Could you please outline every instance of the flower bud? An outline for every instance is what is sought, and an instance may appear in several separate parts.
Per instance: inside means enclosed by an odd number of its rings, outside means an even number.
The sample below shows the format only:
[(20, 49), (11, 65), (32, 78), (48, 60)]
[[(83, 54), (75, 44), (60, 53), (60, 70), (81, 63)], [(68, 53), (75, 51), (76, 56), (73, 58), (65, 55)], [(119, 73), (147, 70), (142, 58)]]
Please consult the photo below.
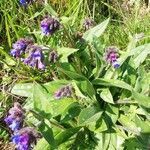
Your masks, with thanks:
[(58, 53), (55, 51), (51, 51), (49, 55), (49, 60), (50, 62), (55, 63), (58, 59)]
[(117, 68), (121, 66), (119, 65), (117, 60), (119, 56), (118, 52), (118, 48), (113, 46), (109, 47), (106, 49), (105, 57), (106, 61), (110, 64), (115, 68)]
[(83, 23), (83, 26), (85, 30), (88, 30), (94, 26), (94, 20), (90, 18), (86, 18)]
[(44, 17), (46, 18), (42, 20), (41, 23), (41, 29), (43, 34), (46, 35), (51, 35), (56, 31), (59, 29), (60, 25), (59, 21), (55, 18), (51, 17)]
[(65, 97), (71, 97), (73, 93), (73, 87), (71, 85), (67, 85), (63, 87), (56, 91), (54, 96), (56, 100), (57, 99), (61, 99)]

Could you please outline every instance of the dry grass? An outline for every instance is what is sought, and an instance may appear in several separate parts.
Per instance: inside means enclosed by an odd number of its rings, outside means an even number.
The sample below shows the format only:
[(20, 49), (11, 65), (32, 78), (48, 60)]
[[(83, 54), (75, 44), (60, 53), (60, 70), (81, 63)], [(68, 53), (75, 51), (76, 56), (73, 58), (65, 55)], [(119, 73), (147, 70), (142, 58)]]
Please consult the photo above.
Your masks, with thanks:
[(5, 143), (2, 141), (0, 141), (0, 150), (15, 150), (15, 146), (13, 144), (9, 143)]

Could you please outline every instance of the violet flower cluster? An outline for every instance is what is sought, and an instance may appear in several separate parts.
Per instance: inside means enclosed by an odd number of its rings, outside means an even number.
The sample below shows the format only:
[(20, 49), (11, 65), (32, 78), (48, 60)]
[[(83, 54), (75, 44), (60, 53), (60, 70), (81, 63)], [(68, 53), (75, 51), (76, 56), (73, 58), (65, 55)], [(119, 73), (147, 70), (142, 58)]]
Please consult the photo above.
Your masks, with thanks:
[(119, 55), (118, 52), (118, 48), (113, 46), (109, 47), (106, 49), (106, 51), (105, 58), (107, 62), (113, 66), (115, 68), (119, 68), (120, 67), (120, 63), (119, 65), (117, 58), (118, 60)]
[(16, 149), (19, 150), (31, 150), (31, 146), (34, 142), (35, 145), (37, 138), (40, 138), (40, 135), (36, 132), (34, 128), (28, 127), (24, 127), (26, 128), (23, 128), (14, 134), (11, 139), (12, 139), (12, 142), (16, 145)]
[(83, 26), (85, 30), (88, 30), (94, 26), (94, 20), (90, 18), (86, 18), (83, 23)]
[(41, 22), (41, 26), (40, 24), (42, 32), (44, 35), (51, 35), (55, 32), (60, 28), (60, 24), (58, 20), (56, 18), (50, 17), (45, 17)]
[(18, 58), (19, 58), (23, 55), (21, 54), (24, 54), (26, 49), (28, 46), (29, 45), (33, 44), (33, 41), (30, 39), (26, 38), (22, 38), (20, 39), (14, 43), (12, 47), (13, 47), (13, 48), (10, 53), (13, 57)]
[(19, 103), (14, 103), (14, 107), (13, 107), (9, 110), (9, 114), (8, 115), (4, 120), (5, 122), (12, 131), (16, 131), (20, 129), (22, 127), (24, 116), (25, 111), (24, 111)]
[(24, 59), (22, 59), (23, 62), (28, 65), (34, 68), (41, 69), (43, 69), (41, 70), (45, 69), (44, 60), (44, 56), (42, 52), (42, 48), (36, 45), (31, 45), (28, 50), (26, 55), (28, 56)]
[(17, 150), (30, 150), (31, 148), (31, 144), (36, 142), (36, 139), (40, 137), (40, 136), (33, 128), (29, 127), (24, 127), (23, 129), (23, 122), (25, 117), (24, 115), (25, 111), (21, 106), (20, 104), (16, 102), (12, 108), (10, 108), (9, 112), (7, 117), (5, 117), (4, 121), (8, 127), (12, 130), (13, 134), (11, 140), (13, 141), (11, 142), (15, 144)]
[(18, 59), (19, 58), (26, 64), (34, 68), (40, 69), (44, 69), (45, 68), (44, 61), (44, 56), (42, 52), (42, 48), (39, 46), (34, 44), (33, 41), (33, 40), (25, 38), (21, 38), (21, 39), (17, 41), (17, 42), (13, 44), (13, 48), (10, 53), (12, 56)]
[(71, 97), (73, 93), (73, 87), (71, 85), (67, 85), (63, 87), (56, 91), (54, 95), (55, 99), (61, 99), (65, 97)]

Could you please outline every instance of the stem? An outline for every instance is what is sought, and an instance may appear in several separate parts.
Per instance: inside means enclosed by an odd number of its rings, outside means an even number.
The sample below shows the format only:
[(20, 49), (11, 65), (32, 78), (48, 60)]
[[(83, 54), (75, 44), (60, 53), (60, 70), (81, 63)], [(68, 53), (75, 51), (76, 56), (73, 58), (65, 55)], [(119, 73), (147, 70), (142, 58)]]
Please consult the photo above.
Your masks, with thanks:
[(54, 122), (50, 120), (48, 120), (51, 124), (63, 130), (65, 130), (65, 128), (57, 123), (56, 121)]
[(72, 39), (65, 26), (63, 24), (63, 28), (65, 33), (70, 41), (70, 42), (73, 48), (75, 46), (74, 41)]

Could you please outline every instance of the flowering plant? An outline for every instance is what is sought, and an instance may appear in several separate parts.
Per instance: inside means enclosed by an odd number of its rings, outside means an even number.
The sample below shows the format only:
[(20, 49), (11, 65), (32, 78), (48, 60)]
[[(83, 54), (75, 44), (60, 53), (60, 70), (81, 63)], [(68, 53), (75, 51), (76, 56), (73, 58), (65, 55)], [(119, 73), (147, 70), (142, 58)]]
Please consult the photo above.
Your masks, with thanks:
[[(130, 145), (136, 148), (149, 148), (149, 140), (145, 141), (148, 136), (149, 131), (149, 83), (149, 74), (143, 65), (149, 53), (150, 44), (139, 44), (141, 39), (136, 36), (130, 36), (129, 43), (125, 50), (117, 45), (111, 44), (106, 42), (103, 36), (109, 26), (110, 18), (104, 20), (97, 25), (90, 17), (83, 21), (83, 25), (81, 29), (73, 28), (71, 22), (74, 18), (55, 17), (51, 15), (47, 15), (40, 20), (38, 29), (29, 32), (28, 37), (18, 39), (12, 46), (9, 58), (13, 60), (14, 64), (18, 65), (17, 74), (22, 75), (25, 80), (19, 80), (13, 86), (11, 90), (11, 94), (24, 100), (21, 104), (17, 103), (6, 113), (4, 121), (11, 135), (11, 140), (15, 145), (18, 150), (31, 150), (36, 143), (34, 150), (42, 149), (44, 144), (44, 150), (57, 149), (88, 149), (92, 150), (99, 149), (129, 149)], [(139, 147), (138, 138), (142, 143)], [(18, 70), (23, 67), (25, 71)], [(26, 5), (31, 2), (25, 2)]]

